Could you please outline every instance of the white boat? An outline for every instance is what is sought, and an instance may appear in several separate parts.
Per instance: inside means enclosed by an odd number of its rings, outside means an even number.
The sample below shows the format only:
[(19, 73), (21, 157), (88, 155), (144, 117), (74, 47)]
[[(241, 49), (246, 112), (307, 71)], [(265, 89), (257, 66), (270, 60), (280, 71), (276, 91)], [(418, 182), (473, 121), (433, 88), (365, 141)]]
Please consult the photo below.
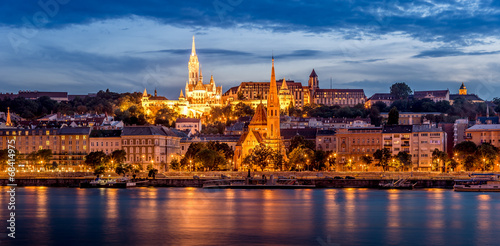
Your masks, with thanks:
[(486, 173), (488, 174), (471, 174), (471, 179), (463, 180), (455, 180), (454, 191), (482, 192), (500, 192), (500, 174)]

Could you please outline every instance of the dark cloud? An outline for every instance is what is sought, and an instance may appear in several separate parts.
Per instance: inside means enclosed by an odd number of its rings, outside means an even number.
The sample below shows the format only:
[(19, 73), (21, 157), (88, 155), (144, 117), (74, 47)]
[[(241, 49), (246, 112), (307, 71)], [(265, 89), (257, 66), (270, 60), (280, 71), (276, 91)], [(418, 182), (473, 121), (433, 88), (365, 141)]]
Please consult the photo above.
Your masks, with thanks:
[[(210, 55), (234, 56), (250, 56), (254, 55), (252, 53), (233, 50), (217, 49), (199, 49), (199, 48), (195, 50), (197, 54), (201, 55), (205, 54)], [(164, 50), (148, 51), (142, 53), (167, 53), (177, 55), (189, 56), (191, 49), (162, 49)]]
[[(500, 36), (500, 5), (498, 1), (454, 1), (450, 0), (438, 1), (376, 0), (348, 1), (342, 0), (326, 1), (280, 1), (262, 0), (250, 1), (246, 0), (234, 1), (219, 0), (215, 1), (163, 1), (155, 0), (133, 1), (119, 1), (115, 0), (105, 1), (91, 0), (87, 1), (70, 1), (66, 4), (57, 6), (57, 11), (50, 11), (46, 23), (42, 17), (42, 22), (38, 23), (40, 28), (59, 28), (74, 24), (84, 24), (100, 20), (137, 16), (154, 19), (161, 23), (190, 28), (203, 32), (204, 27), (235, 27), (264, 28), (279, 32), (288, 32), (300, 30), (314, 33), (327, 32), (333, 30), (344, 31), (346, 37), (360, 38), (359, 33), (363, 31), (363, 35), (403, 32), (425, 41), (433, 41), (438, 40), (451, 42), (458, 45), (471, 45), (484, 36)], [(26, 20), (32, 23), (35, 16), (43, 16), (44, 9), (35, 1), (28, 3), (24, 1), (7, 0), (0, 2), (0, 24), (19, 27), (26, 25)], [(51, 10), (55, 9), (52, 5)]]
[(344, 61), (344, 63), (353, 64), (367, 63), (371, 63), (379, 61), (383, 61), (387, 59), (367, 59), (365, 60), (360, 60), (352, 61), (350, 60)]
[(437, 48), (439, 49), (427, 50), (423, 51), (412, 57), (415, 58), (436, 58), (440, 57), (461, 56), (471, 56), (490, 55), (499, 54), (500, 50), (494, 51), (481, 51), (465, 52), (458, 49), (442, 48)]

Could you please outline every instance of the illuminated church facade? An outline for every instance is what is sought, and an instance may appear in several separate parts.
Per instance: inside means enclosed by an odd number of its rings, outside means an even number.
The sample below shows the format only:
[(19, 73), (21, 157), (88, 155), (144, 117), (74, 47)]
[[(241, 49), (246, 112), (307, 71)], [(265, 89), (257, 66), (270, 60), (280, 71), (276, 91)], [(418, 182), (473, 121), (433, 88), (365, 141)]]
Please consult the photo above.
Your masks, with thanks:
[(166, 106), (177, 109), (180, 114), (190, 117), (199, 117), (210, 112), (211, 107), (216, 106), (222, 106), (222, 86), (216, 86), (214, 79), (212, 75), (208, 84), (204, 84), (201, 66), (196, 53), (195, 40), (193, 35), (192, 48), (188, 65), (188, 79), (184, 91), (181, 90), (178, 100), (169, 100), (166, 98), (161, 96), (157, 96), (156, 89), (154, 96), (149, 95), (145, 88), (141, 102), (147, 113), (151, 113), (150, 108), (156, 106), (162, 107)]
[(274, 150), (278, 150), (284, 154), (285, 151), (281, 136), (280, 121), (280, 109), (281, 107), (277, 84), (275, 76), (274, 61), (274, 57), (272, 60), (272, 68), (271, 77), (267, 99), (267, 109), (262, 101), (257, 107), (255, 113), (250, 122), (246, 131), (241, 136), (235, 147), (234, 157), (234, 168), (240, 170), (245, 169), (242, 164), (245, 157), (248, 156), (255, 147), (261, 144), (269, 147)]

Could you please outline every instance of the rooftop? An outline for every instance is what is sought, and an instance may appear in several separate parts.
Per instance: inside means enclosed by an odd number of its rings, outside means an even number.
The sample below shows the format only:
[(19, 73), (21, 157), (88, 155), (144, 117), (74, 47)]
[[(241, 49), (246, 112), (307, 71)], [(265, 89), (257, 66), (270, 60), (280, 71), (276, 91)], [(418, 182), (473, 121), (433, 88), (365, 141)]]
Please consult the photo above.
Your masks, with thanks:
[(467, 129), (467, 131), (473, 131), (490, 130), (500, 130), (500, 124), (477, 124)]

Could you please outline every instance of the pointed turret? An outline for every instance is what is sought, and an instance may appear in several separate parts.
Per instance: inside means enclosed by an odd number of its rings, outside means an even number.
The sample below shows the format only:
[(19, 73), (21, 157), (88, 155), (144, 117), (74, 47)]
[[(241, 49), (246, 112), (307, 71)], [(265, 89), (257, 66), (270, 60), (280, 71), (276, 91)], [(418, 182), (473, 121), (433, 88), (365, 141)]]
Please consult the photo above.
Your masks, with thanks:
[(463, 82), (462, 83), (462, 84), (460, 88), (459, 89), (459, 95), (467, 95), (467, 88), (465, 86)]
[(316, 74), (314, 69), (313, 69), (309, 77), (311, 78), (312, 77), (318, 77), (317, 74)]
[(147, 91), (145, 87), (143, 94), (143, 97), (148, 97)]
[(154, 96), (157, 97), (157, 91), (155, 87)]
[(195, 37), (193, 34), (192, 41), (192, 49), (191, 56), (196, 56), (195, 41)]
[(285, 78), (283, 78), (283, 82), (280, 90), (288, 90), (288, 89)]
[(210, 84), (215, 84), (213, 77), (213, 75), (211, 75)]
[(184, 98), (183, 91), (181, 90), (179, 98)]
[(272, 59), (272, 67), (270, 84), (267, 103), (267, 117), (268, 133), (269, 131), (268, 137), (271, 139), (280, 139), (280, 106), (278, 94), (275, 74), (274, 61), (274, 56)]
[(193, 37), (192, 50), (188, 64), (189, 76), (189, 84), (196, 85), (199, 80), (201, 75), (200, 72), (200, 66), (197, 55), (196, 56), (195, 42), (194, 35)]
[(6, 108), (8, 109), (6, 122), (6, 126), (12, 126), (11, 118), (10, 113), (10, 107)]

